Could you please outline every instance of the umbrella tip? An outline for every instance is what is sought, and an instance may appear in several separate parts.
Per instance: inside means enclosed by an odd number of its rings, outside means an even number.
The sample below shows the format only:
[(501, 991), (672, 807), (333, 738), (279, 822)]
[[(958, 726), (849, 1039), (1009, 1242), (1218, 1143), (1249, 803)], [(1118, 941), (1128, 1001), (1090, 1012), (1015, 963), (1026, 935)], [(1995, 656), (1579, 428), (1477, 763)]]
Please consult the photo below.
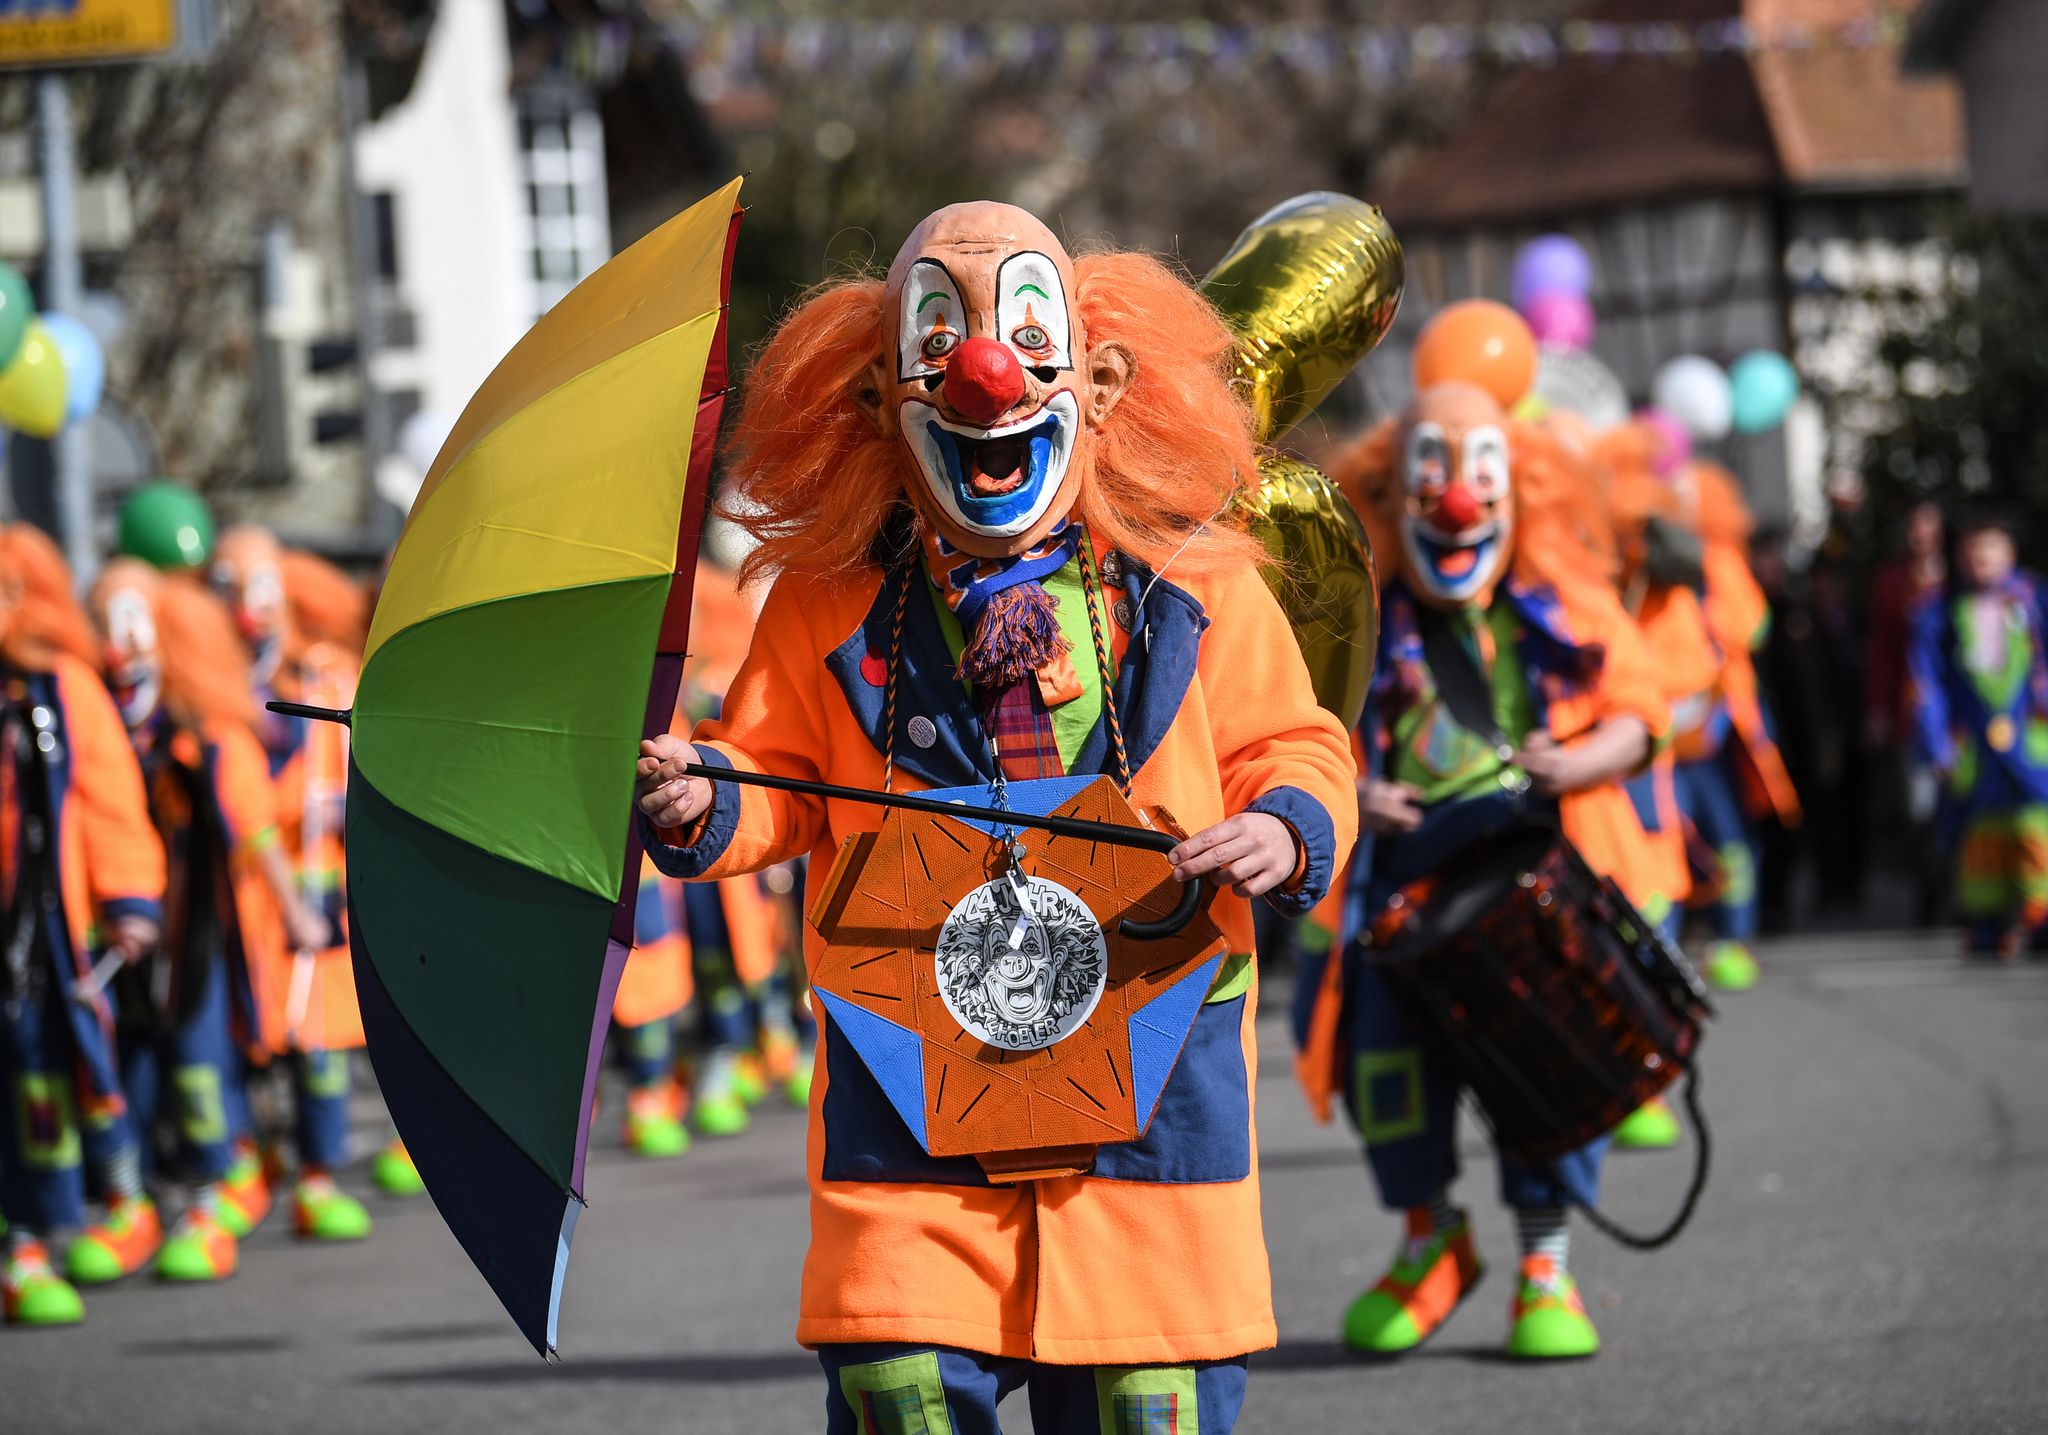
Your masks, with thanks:
[(264, 704), (268, 711), (285, 716), (337, 723), (345, 727), (352, 726), (352, 710), (335, 709), (281, 701), (269, 701)]

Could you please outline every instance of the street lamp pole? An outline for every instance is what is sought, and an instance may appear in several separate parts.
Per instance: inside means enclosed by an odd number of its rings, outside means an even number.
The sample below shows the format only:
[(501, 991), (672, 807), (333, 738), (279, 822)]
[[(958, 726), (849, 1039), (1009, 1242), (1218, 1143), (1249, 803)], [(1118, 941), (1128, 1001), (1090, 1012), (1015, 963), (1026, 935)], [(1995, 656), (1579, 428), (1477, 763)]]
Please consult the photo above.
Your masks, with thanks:
[[(36, 79), (36, 104), (43, 225), (43, 305), (49, 311), (76, 316), (82, 308), (83, 282), (75, 202), (76, 163), (72, 107), (65, 75), (47, 70)], [(93, 529), (94, 505), (90, 441), (83, 421), (65, 424), (51, 440), (55, 489), (55, 504), (63, 545), (78, 584), (90, 582), (97, 563)]]

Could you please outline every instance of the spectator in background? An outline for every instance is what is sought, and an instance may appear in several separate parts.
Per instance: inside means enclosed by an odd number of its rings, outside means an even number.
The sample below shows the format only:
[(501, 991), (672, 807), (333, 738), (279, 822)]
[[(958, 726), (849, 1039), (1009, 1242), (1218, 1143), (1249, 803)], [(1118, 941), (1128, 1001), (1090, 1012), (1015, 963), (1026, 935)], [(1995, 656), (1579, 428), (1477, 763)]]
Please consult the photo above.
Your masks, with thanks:
[(1939, 919), (1944, 897), (1935, 820), (1939, 799), (1939, 781), (1912, 742), (1913, 701), (1907, 677), (1907, 653), (1913, 610), (1941, 591), (1948, 572), (1941, 507), (1931, 500), (1915, 504), (1904, 518), (1901, 549), (1877, 565), (1870, 587), (1866, 676), (1864, 690), (1863, 741), (1881, 785), (1876, 791), (1875, 830), (1901, 834), (1896, 859), (1916, 888), (1916, 916), (1923, 926)]
[(2011, 960), (2048, 924), (2048, 641), (2044, 641), (2044, 595), (2039, 579), (2017, 567), (2017, 544), (2011, 521), (1986, 513), (1958, 525), (1955, 570), (1942, 594), (1915, 609), (1907, 653), (1919, 747), (1926, 761), (1947, 779), (1949, 802), (1943, 826), (1956, 860), (1958, 906), (1967, 925), (1967, 952)]

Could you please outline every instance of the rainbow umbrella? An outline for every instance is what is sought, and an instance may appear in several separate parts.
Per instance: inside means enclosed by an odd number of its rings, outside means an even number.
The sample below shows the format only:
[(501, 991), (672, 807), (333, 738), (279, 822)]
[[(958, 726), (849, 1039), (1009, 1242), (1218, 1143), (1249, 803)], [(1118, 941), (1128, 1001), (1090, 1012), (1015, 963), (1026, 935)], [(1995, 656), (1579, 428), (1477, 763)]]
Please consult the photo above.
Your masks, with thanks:
[(552, 1357), (568, 1250), (579, 1210), (601, 1049), (630, 939), (640, 853), (630, 816), (637, 742), (669, 726), (688, 628), (692, 573), (725, 384), (726, 305), (740, 184), (737, 179), (604, 265), (545, 315), (480, 387), (439, 454), (408, 519), (379, 599), (355, 702), (347, 818), (352, 952), (370, 1053), (392, 1116), (447, 1224), (535, 1349)]

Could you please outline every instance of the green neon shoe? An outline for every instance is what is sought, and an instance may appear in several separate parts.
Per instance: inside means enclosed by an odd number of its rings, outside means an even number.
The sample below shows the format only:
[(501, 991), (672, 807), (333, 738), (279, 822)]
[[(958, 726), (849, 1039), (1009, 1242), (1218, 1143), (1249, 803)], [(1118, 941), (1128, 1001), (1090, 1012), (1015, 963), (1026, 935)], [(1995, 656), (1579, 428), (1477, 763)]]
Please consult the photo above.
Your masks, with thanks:
[(403, 1141), (395, 1139), (378, 1152), (373, 1162), (372, 1171), (373, 1182), (382, 1193), (390, 1197), (406, 1198), (424, 1194), (425, 1184)]
[(632, 1154), (649, 1159), (671, 1159), (686, 1153), (691, 1140), (681, 1118), (683, 1098), (680, 1084), (671, 1078), (650, 1087), (632, 1090), (627, 1094), (624, 1142)]
[(293, 1229), (300, 1239), (330, 1242), (363, 1240), (371, 1233), (372, 1219), (361, 1202), (339, 1189), (330, 1175), (322, 1171), (301, 1176), (292, 1189)]
[(748, 1106), (757, 1106), (765, 1099), (768, 1089), (764, 1065), (759, 1053), (748, 1051), (740, 1054), (734, 1063), (731, 1075), (731, 1084), (734, 1095)]
[(1729, 939), (1713, 943), (1708, 949), (1702, 966), (1704, 974), (1710, 985), (1722, 991), (1744, 991), (1756, 987), (1760, 973), (1757, 961), (1744, 944)]
[(746, 1103), (734, 1092), (719, 1096), (702, 1096), (694, 1103), (691, 1115), (691, 1123), (700, 1134), (709, 1137), (729, 1137), (744, 1133), (749, 1127), (750, 1119)]
[(0, 1303), (6, 1323), (38, 1327), (76, 1325), (84, 1320), (83, 1300), (76, 1289), (52, 1270), (46, 1247), (37, 1240), (15, 1246), (0, 1264)]
[(66, 1275), (74, 1284), (89, 1285), (112, 1283), (144, 1268), (165, 1239), (155, 1203), (145, 1196), (113, 1201), (104, 1220), (86, 1228), (70, 1246), (66, 1254)]
[(1596, 1354), (1599, 1348), (1598, 1333), (1587, 1315), (1574, 1279), (1546, 1256), (1524, 1256), (1519, 1286), (1511, 1311), (1511, 1329), (1506, 1353), (1512, 1358), (1526, 1360), (1582, 1359)]
[(229, 1168), (214, 1185), (218, 1198), (218, 1221), (236, 1241), (244, 1239), (256, 1229), (268, 1215), (274, 1199), (274, 1173), (267, 1169), (262, 1153), (255, 1143), (245, 1140), (238, 1143)]
[(1681, 1128), (1675, 1114), (1661, 1096), (1652, 1099), (1623, 1119), (1612, 1131), (1612, 1141), (1618, 1148), (1646, 1150), (1667, 1149), (1676, 1146), (1681, 1138)]
[(1356, 1299), (1345, 1313), (1342, 1335), (1345, 1346), (1358, 1353), (1382, 1357), (1403, 1354), (1418, 1347), (1436, 1331), (1477, 1285), (1484, 1271), (1472, 1244), (1469, 1222), (1465, 1221), (1443, 1232), (1432, 1231), (1429, 1211), (1418, 1208), (1407, 1213), (1408, 1235), (1392, 1266), (1377, 1284)]
[(807, 1109), (813, 1082), (813, 1071), (810, 1053), (806, 1052), (802, 1062), (784, 1084), (784, 1092), (790, 1104), (799, 1109)]
[(157, 1254), (153, 1269), (158, 1279), (178, 1283), (209, 1283), (223, 1280), (234, 1274), (238, 1266), (237, 1240), (220, 1218), (202, 1208), (194, 1207), (185, 1212)]

